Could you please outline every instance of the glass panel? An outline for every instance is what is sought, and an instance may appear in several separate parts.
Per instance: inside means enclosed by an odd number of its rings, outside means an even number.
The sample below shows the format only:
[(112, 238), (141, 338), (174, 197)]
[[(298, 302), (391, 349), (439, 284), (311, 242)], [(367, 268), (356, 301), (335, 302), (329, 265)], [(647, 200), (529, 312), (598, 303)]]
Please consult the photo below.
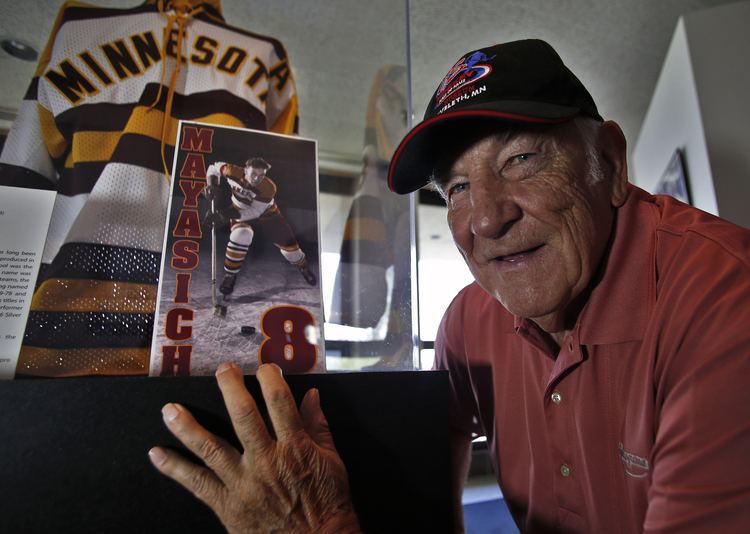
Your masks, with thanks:
[[(415, 248), (413, 241), (413, 199), (391, 195), (386, 186), (387, 166), (395, 147), (406, 130), (408, 87), (407, 77), (406, 4), (405, 0), (301, 2), (294, 0), (222, 0), (222, 11), (228, 25), (279, 40), (286, 50), (297, 87), (299, 107), (299, 135), (317, 140), (319, 149), (321, 240), (321, 279), (327, 323), (324, 327), (329, 369), (414, 369), (417, 353), (412, 294)], [(14, 21), (14, 30), (42, 52), (61, 1), (48, 0), (33, 17), (21, 5), (0, 7), (3, 17)], [(34, 64), (0, 58), (7, 75), (0, 89), (12, 87), (0, 101), (0, 127), (9, 124), (34, 70)], [(138, 6), (143, 2), (132, 0), (96, 0), (98, 5), (122, 8)]]
[(412, 256), (410, 198), (395, 196), (386, 189), (387, 166), (394, 149), (406, 130), (408, 82), (406, 72), (406, 9), (404, 0), (388, 0), (376, 2), (337, 0), (326, 2), (270, 1), (236, 2), (223, 1), (224, 9), (229, 24), (243, 23), (249, 29), (278, 37), (286, 47), (297, 83), (300, 108), (300, 136), (318, 139), (320, 160), (321, 280), (324, 297), (327, 368), (331, 370), (398, 370), (415, 368), (414, 331), (412, 324)]
[[(457, 293), (474, 280), (463, 258), (455, 247), (447, 222), (445, 206), (420, 205), (418, 209), (419, 233), (419, 282), (420, 338), (426, 341), (434, 341), (442, 315)], [(432, 363), (422, 359), (421, 368), (431, 369)]]

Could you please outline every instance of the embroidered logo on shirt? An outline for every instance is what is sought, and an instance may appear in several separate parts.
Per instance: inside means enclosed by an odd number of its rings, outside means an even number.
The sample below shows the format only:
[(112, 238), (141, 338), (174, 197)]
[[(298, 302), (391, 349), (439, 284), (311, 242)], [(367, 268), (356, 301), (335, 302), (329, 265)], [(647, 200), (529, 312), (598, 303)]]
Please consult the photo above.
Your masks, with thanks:
[(621, 442), (618, 444), (620, 459), (624, 466), (626, 475), (636, 478), (643, 478), (647, 476), (650, 468), (648, 460), (642, 457), (636, 455), (625, 450), (624, 446)]

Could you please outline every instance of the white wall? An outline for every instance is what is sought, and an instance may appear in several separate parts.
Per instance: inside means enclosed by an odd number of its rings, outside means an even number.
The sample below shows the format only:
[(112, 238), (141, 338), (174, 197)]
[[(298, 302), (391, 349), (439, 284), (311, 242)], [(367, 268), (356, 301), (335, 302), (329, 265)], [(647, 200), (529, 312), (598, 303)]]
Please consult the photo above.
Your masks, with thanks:
[(719, 214), (723, 217), (750, 228), (750, 2), (745, 1), (708, 10), (699, 11), (685, 16), (685, 23), (695, 75), (695, 83), (699, 99)]
[(750, 2), (742, 2), (688, 14), (679, 20), (642, 128), (631, 157), (632, 168), (631, 180), (649, 191), (655, 187), (675, 149), (683, 149), (693, 202), (696, 206), (750, 228), (750, 137), (747, 133), (750, 122), (750, 106), (747, 99), (750, 94)]
[(718, 214), (713, 185), (713, 179), (704, 134), (704, 130), (688, 45), (684, 21), (681, 17), (678, 22), (660, 75), (640, 133), (631, 157), (632, 165), (631, 179), (636, 185), (653, 192), (677, 147), (683, 150), (693, 204), (709, 213)]

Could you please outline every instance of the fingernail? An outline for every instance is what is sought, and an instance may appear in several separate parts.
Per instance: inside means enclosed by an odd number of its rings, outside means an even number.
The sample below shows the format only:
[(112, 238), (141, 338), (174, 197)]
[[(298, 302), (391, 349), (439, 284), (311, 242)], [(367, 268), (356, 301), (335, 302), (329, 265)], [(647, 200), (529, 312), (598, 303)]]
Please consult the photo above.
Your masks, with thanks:
[(162, 409), (163, 418), (165, 422), (169, 423), (173, 421), (179, 414), (179, 409), (174, 403), (170, 403), (165, 405)]
[(216, 376), (233, 369), (237, 367), (236, 366), (233, 362), (222, 362), (217, 368), (216, 372)]
[(278, 374), (283, 376), (283, 372), (281, 368), (277, 365), (272, 363), (265, 363), (261, 365), (260, 365), (258, 369), (259, 372), (262, 368), (274, 369)]
[(167, 456), (163, 450), (159, 448), (155, 447), (150, 449), (148, 453), (150, 459), (153, 464), (158, 465), (162, 464), (166, 460)]

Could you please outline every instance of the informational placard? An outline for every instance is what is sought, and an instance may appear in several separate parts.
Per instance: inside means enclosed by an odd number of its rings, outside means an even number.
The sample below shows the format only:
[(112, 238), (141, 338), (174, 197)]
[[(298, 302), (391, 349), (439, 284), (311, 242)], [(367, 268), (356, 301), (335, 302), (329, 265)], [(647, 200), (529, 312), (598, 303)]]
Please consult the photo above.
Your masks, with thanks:
[(0, 378), (6, 379), (13, 378), (34, 290), (56, 194), (52, 191), (0, 186)]
[(319, 234), (317, 196), (317, 148), (316, 141), (265, 132), (182, 121), (179, 128), (173, 171), (150, 366), (150, 376), (212, 375), (222, 361), (234, 361), (249, 375), (262, 363), (275, 362), (288, 374), (325, 371), (322, 301), (319, 280)]

